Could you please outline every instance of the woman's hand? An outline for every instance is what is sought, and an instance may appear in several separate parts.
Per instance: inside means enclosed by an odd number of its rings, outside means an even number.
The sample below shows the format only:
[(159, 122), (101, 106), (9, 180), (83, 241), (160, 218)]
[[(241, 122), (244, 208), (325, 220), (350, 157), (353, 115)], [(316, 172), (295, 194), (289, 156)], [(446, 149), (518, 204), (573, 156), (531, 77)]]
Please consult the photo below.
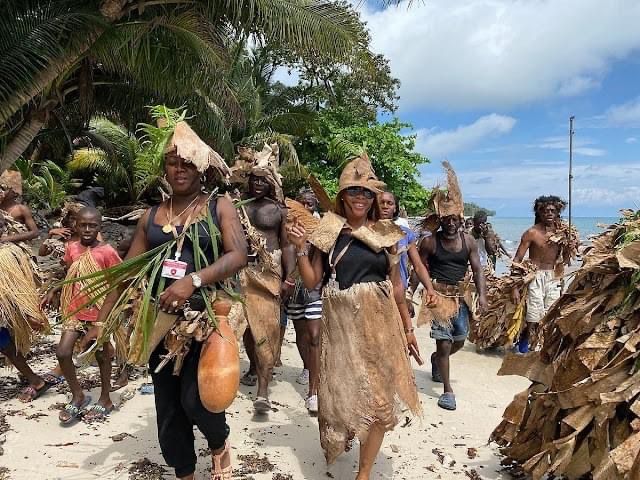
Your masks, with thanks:
[(191, 276), (188, 275), (172, 283), (159, 297), (160, 309), (168, 313), (173, 313), (182, 308), (187, 300), (193, 295), (195, 288), (193, 285)]
[(54, 228), (48, 231), (48, 237), (50, 238), (57, 235), (58, 236), (63, 237), (61, 238), (66, 239), (70, 237), (72, 233), (71, 229), (64, 227), (60, 228)]
[(287, 235), (290, 243), (295, 246), (296, 250), (300, 251), (304, 249), (307, 241), (307, 233), (303, 225), (302, 225), (297, 218), (291, 225), (287, 227)]
[(420, 363), (421, 361), (419, 349), (416, 337), (414, 331), (406, 332), (407, 343), (407, 347), (410, 355), (415, 357), (416, 361)]

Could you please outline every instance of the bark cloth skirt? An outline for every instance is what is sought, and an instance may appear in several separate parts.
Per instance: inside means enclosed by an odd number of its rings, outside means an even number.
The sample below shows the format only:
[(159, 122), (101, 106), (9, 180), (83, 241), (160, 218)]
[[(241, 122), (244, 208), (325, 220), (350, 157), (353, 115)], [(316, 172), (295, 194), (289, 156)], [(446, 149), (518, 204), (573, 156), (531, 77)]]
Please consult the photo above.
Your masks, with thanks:
[(319, 422), (321, 443), (327, 462), (331, 465), (342, 452), (349, 450), (352, 441), (357, 437), (362, 444), (366, 439), (371, 425), (377, 423), (386, 431), (393, 430), (404, 405), (415, 415), (421, 415), (421, 406), (418, 399), (416, 385), (407, 350), (407, 343), (402, 321), (394, 299), (392, 283), (388, 281), (356, 284), (344, 291), (326, 286), (323, 291), (322, 335), (319, 398)]

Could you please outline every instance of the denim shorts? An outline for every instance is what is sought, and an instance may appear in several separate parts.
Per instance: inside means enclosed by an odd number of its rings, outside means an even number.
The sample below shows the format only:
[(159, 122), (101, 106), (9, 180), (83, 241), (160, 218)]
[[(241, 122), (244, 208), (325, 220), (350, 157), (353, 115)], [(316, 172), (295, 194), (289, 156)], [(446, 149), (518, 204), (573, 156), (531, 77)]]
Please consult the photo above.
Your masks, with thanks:
[(436, 323), (432, 323), (430, 336), (436, 340), (446, 340), (452, 342), (460, 342), (465, 340), (469, 333), (469, 311), (467, 305), (460, 299), (460, 307), (457, 315), (453, 318), (450, 326), (444, 326)]

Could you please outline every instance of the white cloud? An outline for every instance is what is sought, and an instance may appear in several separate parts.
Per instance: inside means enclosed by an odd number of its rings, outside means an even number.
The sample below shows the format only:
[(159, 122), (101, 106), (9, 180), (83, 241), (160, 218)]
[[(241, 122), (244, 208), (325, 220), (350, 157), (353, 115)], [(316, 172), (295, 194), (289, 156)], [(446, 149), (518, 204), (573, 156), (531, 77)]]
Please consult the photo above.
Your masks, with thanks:
[(598, 148), (586, 147), (573, 148), (573, 152), (578, 155), (593, 157), (598, 157), (606, 155), (606, 150)]
[(634, 144), (638, 142), (638, 138), (636, 137), (627, 137), (629, 138), (625, 139), (625, 143), (630, 144)]
[(577, 205), (602, 204), (600, 205), (612, 206), (620, 208), (636, 208), (638, 204), (638, 199), (640, 196), (640, 187), (636, 186), (627, 186), (622, 188), (605, 188), (599, 187), (579, 188), (574, 191), (574, 197)]
[(640, 96), (621, 105), (615, 105), (609, 108), (604, 114), (604, 118), (608, 126), (621, 127), (640, 127)]
[(453, 153), (467, 151), (481, 142), (485, 139), (505, 134), (511, 131), (516, 122), (515, 118), (494, 113), (479, 118), (471, 124), (467, 125), (462, 125), (452, 130), (443, 131), (439, 132), (433, 129), (425, 129), (417, 131), (417, 150), (432, 158), (440, 158)]
[[(597, 157), (606, 155), (607, 151), (601, 148), (597, 148), (592, 146), (595, 142), (588, 138), (579, 138), (574, 140), (573, 149), (574, 154), (592, 157)], [(539, 143), (527, 145), (528, 148), (536, 148), (558, 150), (562, 150), (568, 154), (569, 150), (568, 146), (569, 142), (568, 136), (555, 136), (543, 138)]]
[(401, 81), (401, 105), (403, 109), (438, 108), (445, 109), (506, 108), (560, 96), (578, 95), (597, 87), (614, 61), (624, 58), (640, 47), (640, 3), (635, 0), (611, 0), (604, 8), (601, 0), (527, 1), (499, 0), (430, 0), (423, 2), (404, 3), (375, 12), (364, 8), (363, 16), (372, 32), (373, 49), (390, 58), (392, 71)]

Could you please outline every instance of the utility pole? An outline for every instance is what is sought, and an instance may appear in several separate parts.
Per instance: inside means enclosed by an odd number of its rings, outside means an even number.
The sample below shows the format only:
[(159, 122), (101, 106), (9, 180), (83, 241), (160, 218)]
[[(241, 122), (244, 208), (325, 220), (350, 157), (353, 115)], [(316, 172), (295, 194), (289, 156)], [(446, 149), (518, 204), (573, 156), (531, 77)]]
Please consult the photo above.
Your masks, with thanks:
[(571, 231), (572, 221), (572, 190), (573, 176), (572, 172), (573, 160), (573, 137), (574, 133), (573, 124), (575, 116), (571, 116), (569, 119), (569, 165), (568, 188), (568, 215), (569, 231)]

